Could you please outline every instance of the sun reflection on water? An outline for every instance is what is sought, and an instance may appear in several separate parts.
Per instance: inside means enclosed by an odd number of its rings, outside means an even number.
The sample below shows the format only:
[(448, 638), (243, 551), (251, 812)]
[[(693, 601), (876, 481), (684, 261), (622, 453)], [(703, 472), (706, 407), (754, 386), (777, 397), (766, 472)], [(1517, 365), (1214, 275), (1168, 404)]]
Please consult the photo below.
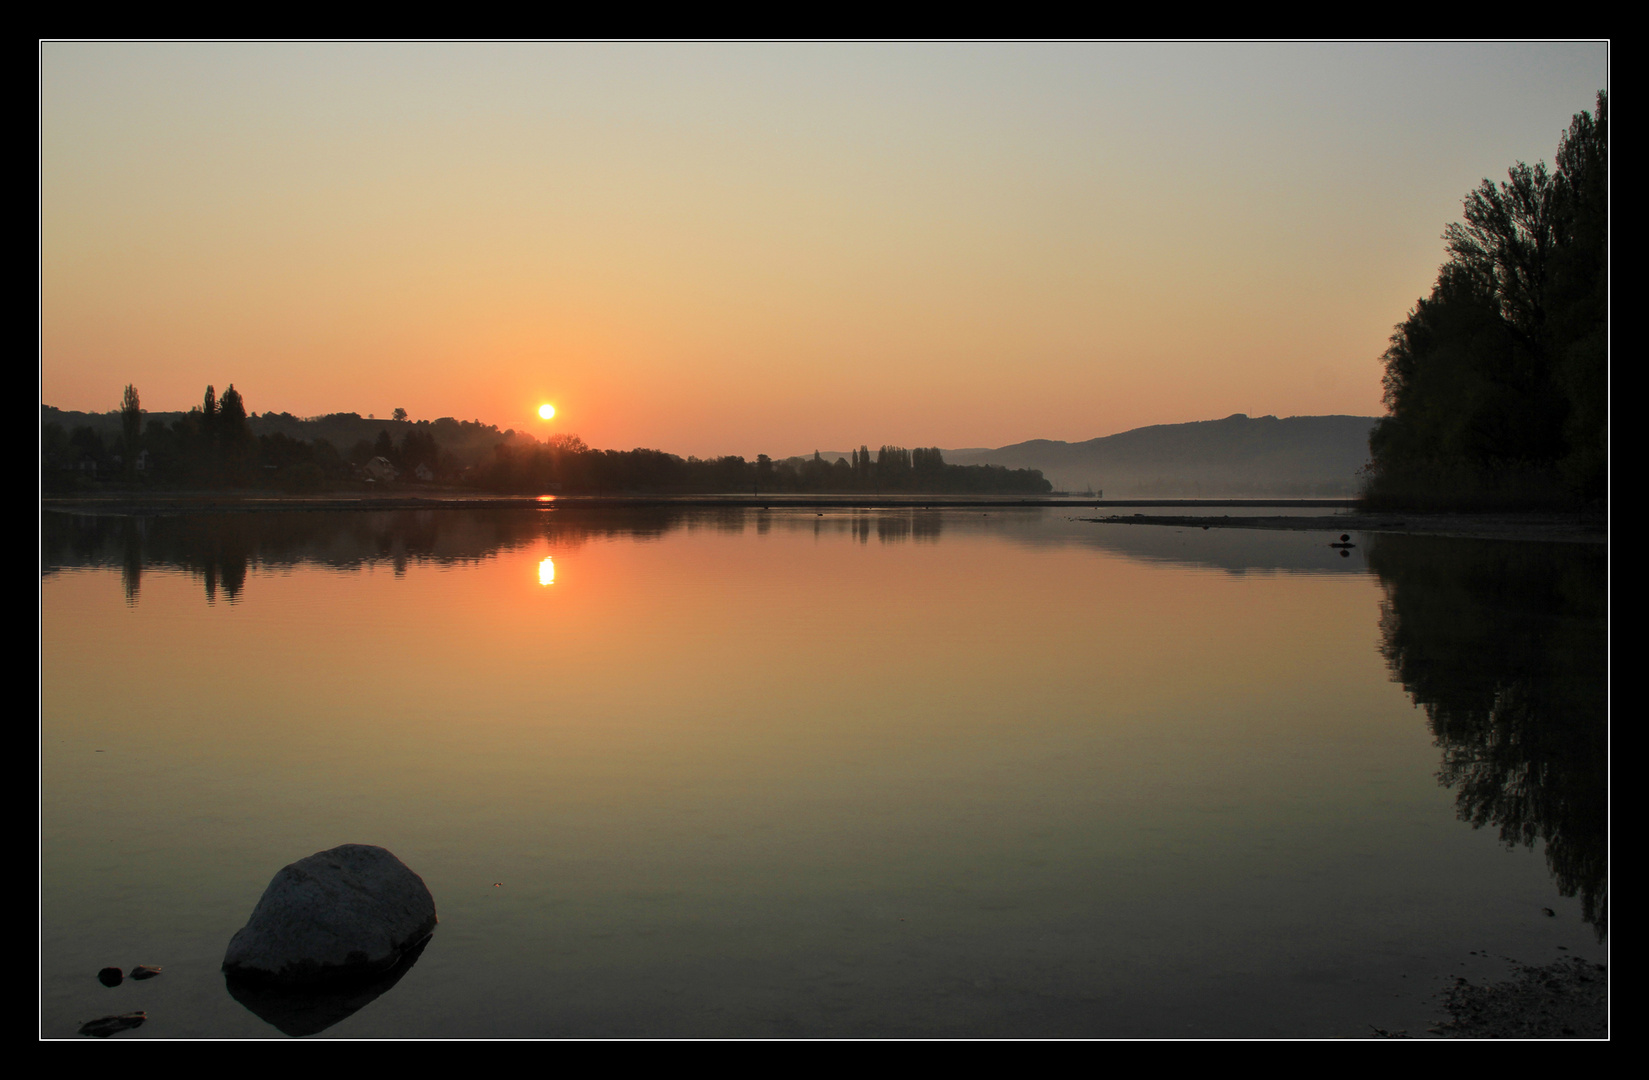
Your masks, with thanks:
[(548, 586), (553, 584), (555, 579), (555, 568), (553, 557), (546, 556), (538, 565), (538, 581), (541, 586)]

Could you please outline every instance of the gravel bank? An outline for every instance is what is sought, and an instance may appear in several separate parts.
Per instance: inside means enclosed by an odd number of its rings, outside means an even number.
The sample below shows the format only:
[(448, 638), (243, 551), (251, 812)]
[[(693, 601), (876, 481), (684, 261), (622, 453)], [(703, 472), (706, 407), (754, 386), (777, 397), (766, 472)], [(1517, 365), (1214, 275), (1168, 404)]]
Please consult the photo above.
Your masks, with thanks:
[(1575, 957), (1541, 967), (1522, 966), (1510, 981), (1480, 986), (1461, 979), (1443, 995), (1450, 1018), (1430, 1030), (1447, 1038), (1608, 1038), (1608, 985), (1605, 967)]

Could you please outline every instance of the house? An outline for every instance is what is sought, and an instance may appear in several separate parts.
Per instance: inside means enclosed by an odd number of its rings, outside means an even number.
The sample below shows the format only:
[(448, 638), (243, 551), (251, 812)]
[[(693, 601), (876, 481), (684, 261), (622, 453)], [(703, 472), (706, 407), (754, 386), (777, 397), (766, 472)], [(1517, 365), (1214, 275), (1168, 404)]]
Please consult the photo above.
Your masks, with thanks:
[(388, 459), (382, 456), (375, 456), (364, 465), (363, 469), (368, 479), (381, 482), (387, 482), (394, 481), (399, 475), (398, 471)]

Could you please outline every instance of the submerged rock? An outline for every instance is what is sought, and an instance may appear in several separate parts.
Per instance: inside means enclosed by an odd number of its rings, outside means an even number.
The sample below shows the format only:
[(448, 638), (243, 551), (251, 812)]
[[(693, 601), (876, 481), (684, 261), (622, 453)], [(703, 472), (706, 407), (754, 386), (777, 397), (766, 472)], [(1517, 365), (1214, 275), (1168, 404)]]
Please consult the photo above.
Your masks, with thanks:
[(348, 844), (296, 861), (276, 873), (245, 926), (231, 938), (222, 967), (234, 979), (291, 986), (311, 985), (367, 977), (393, 969), (405, 953), (428, 938), (437, 923), (434, 901), (423, 881), (391, 853), (379, 846)]
[(147, 1020), (146, 1013), (142, 1011), (105, 1017), (86, 1022), (79, 1029), (80, 1034), (94, 1037), (103, 1038), (140, 1026)]

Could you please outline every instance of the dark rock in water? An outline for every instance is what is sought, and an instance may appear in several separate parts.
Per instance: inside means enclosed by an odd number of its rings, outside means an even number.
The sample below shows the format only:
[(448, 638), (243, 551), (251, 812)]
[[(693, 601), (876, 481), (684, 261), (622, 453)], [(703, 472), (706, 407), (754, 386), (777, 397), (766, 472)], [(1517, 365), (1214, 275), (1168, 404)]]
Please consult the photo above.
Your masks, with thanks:
[(388, 971), (372, 978), (316, 985), (284, 985), (261, 981), (248, 981), (231, 974), (226, 976), (227, 989), (231, 996), (254, 1014), (289, 1036), (300, 1037), (316, 1034), (342, 1021), (391, 989), (413, 966), (430, 939), (426, 937), (404, 953), (400, 962)]
[(230, 940), (222, 970), (241, 982), (302, 986), (370, 978), (395, 968), (406, 952), (429, 937), (437, 922), (435, 903), (423, 881), (388, 851), (376, 846), (349, 844), (310, 856), (285, 867), (272, 879), (246, 925)]
[(97, 978), (105, 987), (114, 987), (120, 985), (123, 980), (122, 970), (116, 967), (106, 967), (98, 972)]
[(105, 1038), (123, 1031), (138, 1027), (146, 1021), (146, 1013), (140, 1011), (131, 1013), (105, 1017), (86, 1022), (79, 1028), (79, 1034), (101, 1038)]
[(140, 965), (136, 965), (131, 970), (127, 977), (134, 980), (146, 980), (157, 976), (161, 974), (162, 969), (158, 966)]

